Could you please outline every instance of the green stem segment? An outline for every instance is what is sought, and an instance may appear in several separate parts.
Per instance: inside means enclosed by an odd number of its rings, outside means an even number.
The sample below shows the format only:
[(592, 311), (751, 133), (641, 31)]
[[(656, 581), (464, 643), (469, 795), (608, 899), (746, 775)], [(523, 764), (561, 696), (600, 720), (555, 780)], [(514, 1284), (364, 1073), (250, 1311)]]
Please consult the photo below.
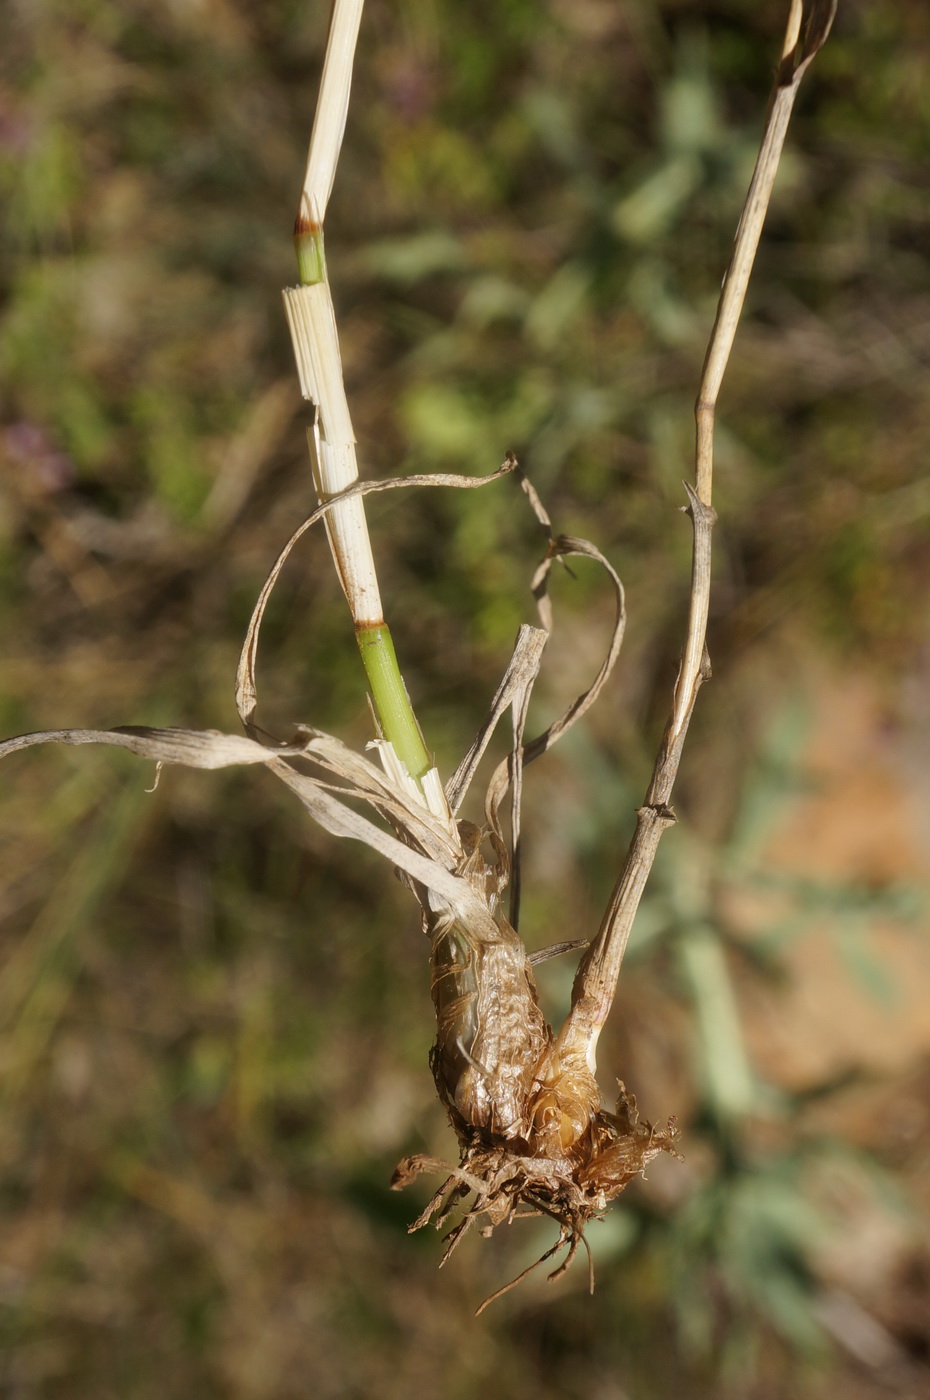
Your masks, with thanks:
[(322, 229), (301, 227), (295, 232), (294, 242), (297, 259), (300, 284), (310, 286), (325, 282), (327, 273)]
[(356, 637), (361, 657), (369, 682), (376, 711), (384, 736), (391, 744), (413, 778), (420, 779), (433, 765), (411, 705), (398, 665), (388, 625), (383, 623), (376, 626), (357, 628)]

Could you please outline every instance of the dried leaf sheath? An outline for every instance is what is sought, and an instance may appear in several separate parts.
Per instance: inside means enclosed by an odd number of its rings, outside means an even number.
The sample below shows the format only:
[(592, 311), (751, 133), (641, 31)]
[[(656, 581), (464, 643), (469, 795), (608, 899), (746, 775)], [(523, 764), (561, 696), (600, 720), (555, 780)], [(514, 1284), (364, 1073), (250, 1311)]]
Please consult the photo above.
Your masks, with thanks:
[(522, 940), (502, 916), (494, 918), (494, 936), (484, 937), (447, 910), (428, 911), (424, 919), (431, 946), (431, 988), (437, 1023), (437, 1039), (430, 1058), (437, 1088), (460, 1138), (467, 1138), (473, 1128), (502, 1141), (528, 1138), (527, 1107), (532, 1098), (536, 1068), (551, 1038), (539, 1006), (532, 970)]

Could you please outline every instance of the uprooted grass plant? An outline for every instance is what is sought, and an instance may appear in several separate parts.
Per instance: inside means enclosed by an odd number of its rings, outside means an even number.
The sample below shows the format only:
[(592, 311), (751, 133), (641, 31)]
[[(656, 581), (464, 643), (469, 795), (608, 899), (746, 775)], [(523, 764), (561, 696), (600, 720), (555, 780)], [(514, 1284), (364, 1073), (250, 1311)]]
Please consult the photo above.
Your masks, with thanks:
[[(694, 486), (684, 486), (693, 535), (693, 564), (686, 634), (669, 716), (627, 854), (600, 926), (590, 941), (559, 938), (530, 957), (518, 933), (520, 897), (519, 851), (524, 767), (544, 754), (594, 704), (618, 657), (625, 624), (624, 592), (616, 572), (592, 542), (555, 532), (544, 506), (511, 453), (486, 477), (431, 475), (360, 482), (324, 249), (323, 228), (348, 112), (351, 71), (363, 0), (336, 0), (295, 234), (300, 283), (283, 294), (303, 397), (315, 407), (308, 440), (318, 507), (285, 544), (257, 601), (241, 651), (235, 695), (244, 735), (139, 727), (42, 731), (5, 741), (0, 755), (42, 742), (115, 744), (161, 764), (211, 768), (260, 764), (281, 780), (326, 831), (365, 842), (399, 872), (419, 905), (430, 951), (437, 1038), (430, 1058), (436, 1086), (460, 1145), (457, 1165), (418, 1155), (401, 1162), (393, 1182), (400, 1188), (423, 1172), (442, 1172), (445, 1181), (412, 1227), (446, 1223), (455, 1209), (471, 1198), (448, 1236), (445, 1259), (475, 1224), (483, 1234), (522, 1216), (551, 1217), (559, 1233), (539, 1263), (566, 1249), (557, 1278), (586, 1243), (585, 1228), (659, 1152), (678, 1152), (675, 1120), (659, 1129), (639, 1119), (634, 1097), (621, 1084), (615, 1107), (604, 1108), (595, 1075), (597, 1042), (611, 1008), (630, 931), (663, 832), (674, 824), (672, 793), (698, 691), (710, 672), (705, 640), (710, 593), (714, 415), (798, 84), (831, 27), (835, 0), (793, 0), (765, 132), (724, 282), (697, 400)], [(512, 657), (479, 734), (450, 779), (442, 782), (408, 699), (385, 616), (365, 516), (366, 494), (415, 486), (486, 490), (518, 480), (541, 529), (545, 551), (532, 583), (541, 625), (521, 627)], [(268, 598), (292, 549), (312, 525), (323, 521), (371, 691), (377, 763), (308, 725), (281, 742), (260, 725), (256, 666), (261, 625)], [(538, 738), (524, 739), (529, 700), (553, 623), (546, 583), (554, 561), (577, 555), (593, 558), (605, 571), (615, 597), (615, 624), (605, 660), (588, 688)], [(555, 1032), (539, 1008), (533, 963), (583, 947), (567, 1017)], [(480, 825), (459, 815), (493, 732), (509, 709), (512, 726), (510, 753), (490, 779)], [(382, 819), (375, 824), (356, 809), (359, 801)]]

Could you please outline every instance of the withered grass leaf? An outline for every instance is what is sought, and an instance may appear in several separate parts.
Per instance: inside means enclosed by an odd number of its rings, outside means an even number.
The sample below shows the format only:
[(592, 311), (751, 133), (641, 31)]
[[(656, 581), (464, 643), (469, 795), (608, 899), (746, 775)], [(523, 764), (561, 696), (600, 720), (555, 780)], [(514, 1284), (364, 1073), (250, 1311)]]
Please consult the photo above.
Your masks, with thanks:
[(123, 748), (161, 764), (177, 764), (193, 768), (210, 769), (269, 762), (275, 756), (295, 755), (304, 751), (304, 745), (281, 744), (269, 748), (243, 735), (231, 735), (215, 730), (192, 730), (138, 726), (123, 726), (110, 730), (74, 729), (42, 731), (16, 736), (0, 743), (0, 758), (24, 748), (43, 743), (58, 743), (67, 745), (104, 744)]

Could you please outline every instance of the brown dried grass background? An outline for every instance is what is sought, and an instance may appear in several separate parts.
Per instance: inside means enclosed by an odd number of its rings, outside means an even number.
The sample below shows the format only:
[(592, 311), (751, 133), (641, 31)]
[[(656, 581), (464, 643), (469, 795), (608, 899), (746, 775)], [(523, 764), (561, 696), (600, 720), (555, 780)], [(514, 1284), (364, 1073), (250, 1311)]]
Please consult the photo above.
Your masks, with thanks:
[[(922, 1394), (927, 1385), (930, 958), (926, 935), (928, 817), (927, 412), (926, 16), (879, 0), (846, 4), (801, 98), (721, 408), (713, 684), (702, 694), (679, 793), (680, 829), (668, 836), (600, 1063), (622, 1075), (649, 1116), (682, 1115), (687, 1164), (661, 1163), (592, 1236), (599, 1290), (588, 1300), (583, 1269), (554, 1292), (539, 1278), (475, 1323), (472, 1307), (549, 1241), (545, 1227), (469, 1245), (437, 1276), (437, 1240), (404, 1233), (418, 1203), (388, 1193), (390, 1170), (403, 1152), (452, 1150), (425, 1062), (432, 1032), (425, 949), (406, 895), (369, 853), (325, 837), (261, 774), (170, 774), (147, 796), (148, 770), (122, 754), (51, 750), (13, 757), (3, 772), (0, 1015), (0, 1386), (15, 1397), (505, 1396), (662, 1397)], [(687, 595), (688, 528), (675, 513), (690, 453), (690, 402), (761, 119), (783, 14), (745, 1), (419, 4), (371, 4), (327, 238), (351, 398), (366, 471), (490, 470), (514, 447), (563, 529), (595, 539), (625, 577), (632, 621), (617, 681), (583, 733), (528, 774), (524, 929), (531, 946), (591, 933), (607, 896), (668, 700)], [(252, 601), (279, 544), (306, 511), (311, 491), (279, 289), (293, 277), (290, 235), (324, 37), (324, 5), (15, 0), (0, 18), (0, 185), (4, 200), (0, 550), (3, 731), (130, 722), (231, 726), (234, 660)], [(381, 500), (370, 511), (395, 634), (418, 712), (447, 772), (472, 736), (522, 618), (536, 539), (512, 488)], [(307, 720), (362, 744), (370, 727), (348, 625), (321, 538), (290, 567), (266, 623), (261, 675), (269, 727)], [(582, 568), (562, 585), (539, 725), (595, 670), (612, 605)], [(728, 1126), (713, 1095), (734, 1048), (700, 1041), (721, 986), (733, 989), (759, 1086), (752, 1112)], [(688, 953), (707, 925), (723, 958), (723, 984)], [(571, 968), (553, 963), (545, 981), (554, 1014), (564, 1003)]]

